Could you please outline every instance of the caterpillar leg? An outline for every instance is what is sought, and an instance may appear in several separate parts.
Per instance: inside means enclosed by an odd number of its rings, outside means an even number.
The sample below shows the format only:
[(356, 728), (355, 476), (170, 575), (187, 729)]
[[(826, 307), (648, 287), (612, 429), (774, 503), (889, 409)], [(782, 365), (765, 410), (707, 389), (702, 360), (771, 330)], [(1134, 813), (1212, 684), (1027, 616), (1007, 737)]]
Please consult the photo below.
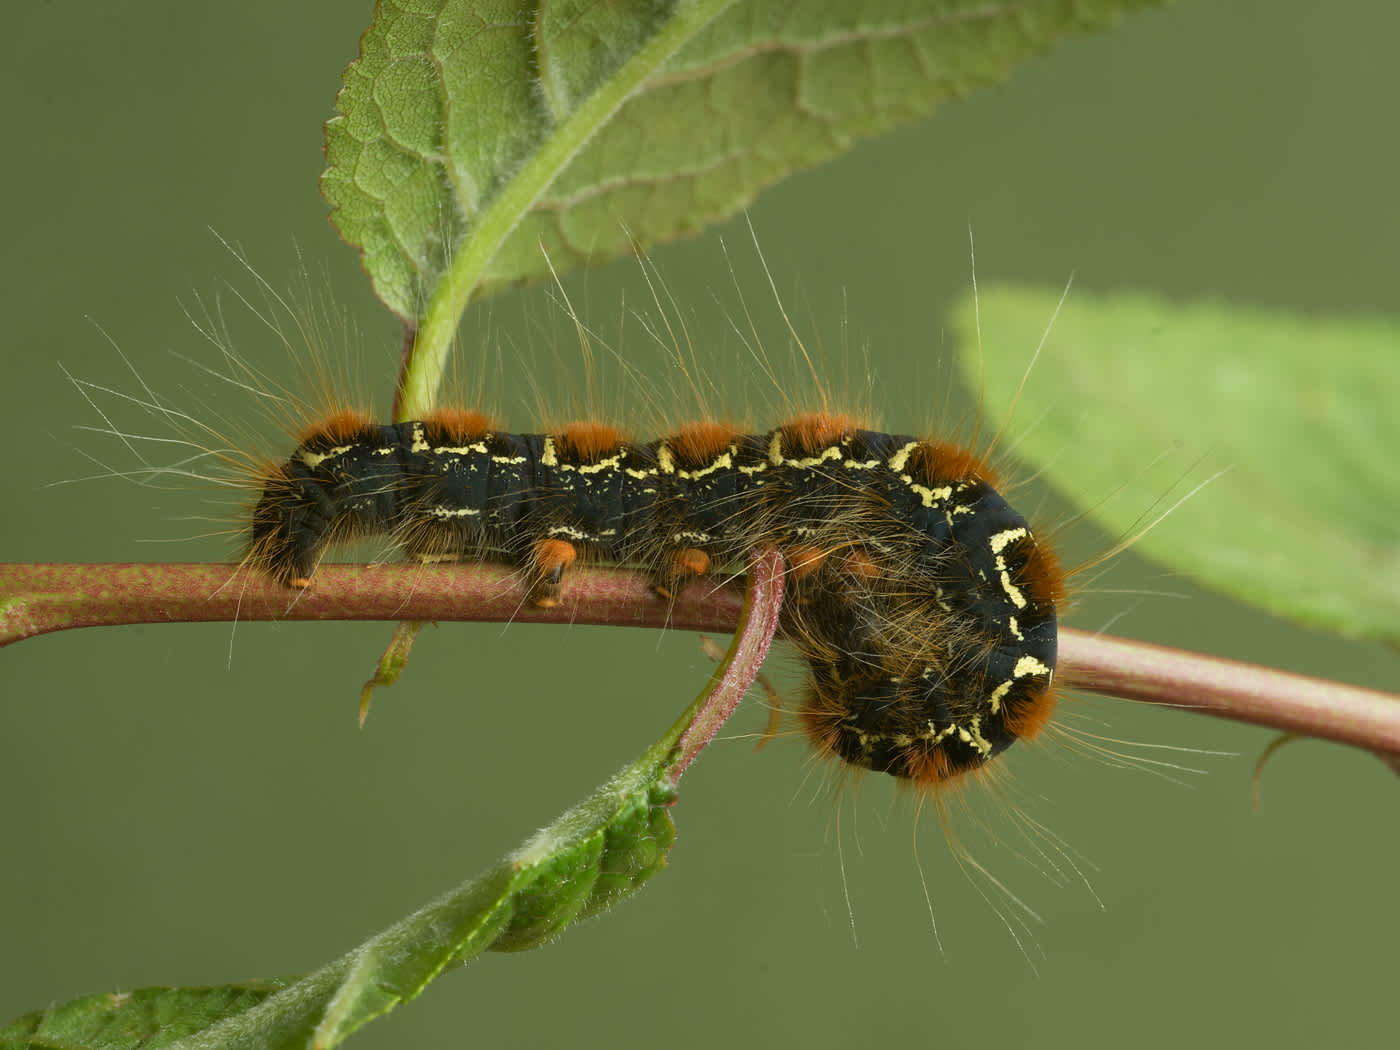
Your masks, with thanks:
[(539, 608), (553, 608), (559, 604), (561, 593), (561, 584), (565, 571), (577, 560), (578, 552), (572, 543), (555, 538), (549, 538), (535, 542), (529, 566), (529, 596), (532, 603)]
[(868, 552), (862, 549), (854, 549), (843, 554), (840, 560), (840, 568), (844, 575), (856, 580), (867, 581), (872, 581), (881, 577), (884, 573), (880, 566)]
[(789, 578), (793, 580), (801, 580), (817, 572), (829, 556), (830, 552), (821, 548), (800, 544), (793, 544), (781, 548), (786, 562)]
[(676, 548), (665, 556), (662, 567), (653, 582), (653, 591), (660, 597), (667, 600), (673, 600), (683, 585), (692, 579), (707, 573), (711, 565), (711, 557), (706, 551), (696, 548)]

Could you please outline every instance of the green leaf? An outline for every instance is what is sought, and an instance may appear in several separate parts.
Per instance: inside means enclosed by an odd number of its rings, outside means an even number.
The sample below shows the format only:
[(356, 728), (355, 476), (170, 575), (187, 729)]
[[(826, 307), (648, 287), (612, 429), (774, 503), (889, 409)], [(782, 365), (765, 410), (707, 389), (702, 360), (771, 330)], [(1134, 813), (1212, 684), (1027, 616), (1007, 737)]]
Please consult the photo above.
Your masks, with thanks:
[[(1136, 548), (1216, 589), (1296, 621), (1360, 637), (1400, 641), (1400, 473), (1394, 464), (1400, 447), (1400, 326), (1393, 321), (1308, 317), (1220, 303), (1180, 305), (1139, 294), (1096, 295), (1075, 291), (1068, 298), (1015, 408), (1018, 437), (1009, 444), (1114, 536), (1133, 537), (1161, 511), (1142, 496), (1146, 484), (1170, 504), (1169, 488), (1194, 486), (1219, 470), (1225, 471), (1138, 539)], [(1060, 298), (1060, 291), (998, 286), (980, 295), (987, 410), (1002, 410), (1013, 402), (1027, 363)], [(955, 325), (964, 345), (975, 346), (976, 329), (971, 299), (959, 305)], [(976, 383), (977, 355), (962, 356), (972, 382)]]
[(545, 253), (558, 271), (687, 234), (743, 208), (765, 185), (841, 154), (857, 140), (923, 117), (940, 102), (1003, 79), (1014, 62), (1049, 49), (1060, 38), (1104, 26), (1118, 13), (1156, 0), (924, 0), (807, 0), (636, 0), (521, 3), (513, 0), (381, 0), (326, 127), (327, 168), (321, 184), (340, 235), (358, 248), (379, 297), (408, 323), (420, 323), (415, 357), (424, 361), (406, 372), (405, 406), (429, 407), (458, 320), (472, 292), (547, 274)]
[(62, 1046), (71, 1050), (117, 1050), (138, 1046), (167, 1046), (190, 1050), (328, 1050), (364, 1024), (421, 993), (432, 979), (486, 951), (519, 951), (543, 944), (577, 921), (602, 912), (635, 891), (663, 867), (676, 833), (668, 810), (675, 801), (677, 780), (738, 704), (759, 670), (776, 629), (783, 590), (783, 558), (772, 550), (754, 560), (741, 623), (728, 652), (705, 688), (661, 739), (587, 799), (535, 835), (493, 869), (465, 883), (316, 972), (302, 978), (205, 989), (150, 988), (124, 995), (98, 994), (23, 1016), (0, 1032), (0, 1050)]
[(68, 1047), (113, 1050), (165, 1047), (224, 1018), (251, 1009), (291, 983), (277, 980), (207, 988), (146, 988), (126, 993), (104, 993), (76, 999), (61, 1005), (24, 1015), (0, 1031), (0, 1049), (9, 1050)]

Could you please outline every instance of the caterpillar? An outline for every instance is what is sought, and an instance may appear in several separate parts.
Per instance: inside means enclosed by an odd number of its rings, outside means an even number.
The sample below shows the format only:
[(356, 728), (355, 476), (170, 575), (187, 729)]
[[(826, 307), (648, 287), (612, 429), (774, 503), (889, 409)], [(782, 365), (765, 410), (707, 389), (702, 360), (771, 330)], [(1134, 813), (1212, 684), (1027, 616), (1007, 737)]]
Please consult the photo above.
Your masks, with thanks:
[[(377, 539), (418, 561), (498, 561), (515, 567), (521, 601), (547, 606), (562, 600), (575, 568), (591, 563), (641, 568), (660, 603), (742, 568), (752, 549), (776, 545), (789, 564), (779, 629), (805, 666), (805, 685), (766, 692), (811, 746), (812, 757), (844, 782), (875, 771), (935, 812), (957, 865), (1021, 946), (1039, 917), (977, 858), (964, 833), (1030, 862), (1051, 882), (1088, 881), (1073, 850), (1018, 804), (1010, 764), (998, 758), (1017, 741), (1057, 735), (1078, 751), (1166, 776), (1197, 770), (1120, 751), (1125, 743), (1055, 716), (1058, 618), (1069, 604), (1067, 579), (1110, 559), (1134, 538), (1067, 572), (1053, 553), (1061, 535), (1036, 531), (1005, 497), (1012, 491), (991, 464), (1002, 440), (956, 442), (881, 430), (872, 404), (877, 379), (869, 360), (857, 371), (809, 355), (757, 253), (789, 344), (787, 371), (755, 324), (731, 261), (740, 307), (727, 313), (733, 356), (758, 366), (738, 388), (768, 404), (772, 428), (734, 421), (713, 407), (729, 342), (706, 339), (702, 357), (673, 297), (645, 257), (639, 255), (653, 310), (623, 307), (664, 363), (595, 335), (558, 285), (552, 301), (577, 337), (578, 362), (559, 354), (560, 332), (547, 332), (557, 360), (522, 369), (543, 426), (518, 434), (496, 422), (502, 341), (486, 316), (480, 353), (464, 359), (473, 375), (448, 377), (448, 390), (472, 392), (449, 407), (406, 422), (377, 422), (354, 358), (355, 334), (309, 290), (286, 300), (231, 248), (264, 297), (262, 305), (235, 291), (236, 302), (280, 342), (268, 371), (239, 351), (219, 303), (190, 319), (219, 355), (212, 367), (194, 362), (209, 386), (182, 392), (187, 411), (156, 395), (139, 375), (136, 393), (74, 379), (110, 434), (139, 457), (137, 469), (102, 473), (182, 489), (193, 479), (238, 493), (237, 506), (219, 505), (206, 537), (240, 533), (241, 568), (288, 589), (289, 600), (314, 583), (319, 564), (342, 545)], [(146, 435), (103, 411), (124, 406), (153, 417), (177, 436)], [(620, 371), (622, 404), (604, 404), (613, 375), (596, 369), (592, 346), (598, 340)], [(174, 464), (148, 461), (139, 450), (147, 441), (164, 453), (172, 441), (184, 452)], [(975, 806), (984, 801), (1016, 831), (1015, 846)], [(650, 415), (648, 441), (614, 422)], [(934, 906), (920, 859), (918, 870), (935, 935)], [(275, 378), (289, 360), (299, 375), (289, 386)], [(283, 451), (266, 456), (271, 429), (278, 430)], [(770, 717), (763, 741), (779, 733), (783, 720)], [(239, 403), (231, 412), (219, 402), (230, 389)], [(550, 409), (566, 398), (575, 400), (567, 414)], [(540, 389), (555, 374), (563, 390)]]
[(523, 568), (530, 601), (543, 606), (557, 604), (571, 567), (588, 562), (644, 566), (660, 601), (672, 597), (689, 581), (743, 561), (747, 551), (773, 544), (785, 554), (789, 576), (782, 628), (808, 665), (809, 681), (798, 719), (815, 748), (857, 768), (887, 773), (912, 784), (934, 786), (979, 769), (1017, 740), (1035, 737), (1053, 712), (1058, 607), (1065, 577), (1054, 555), (999, 492), (997, 477), (981, 457), (954, 444), (865, 429), (855, 417), (826, 412), (798, 415), (763, 434), (713, 419), (689, 423), (660, 438), (639, 443), (613, 425), (580, 420), (544, 433), (509, 433), (478, 411), (447, 409), (407, 423), (376, 423), (367, 415), (345, 410), (303, 430), (289, 460), (268, 470), (251, 515), (246, 563), (290, 588), (310, 587), (317, 563), (330, 547), (369, 537), (389, 537), (417, 561), (500, 559)]

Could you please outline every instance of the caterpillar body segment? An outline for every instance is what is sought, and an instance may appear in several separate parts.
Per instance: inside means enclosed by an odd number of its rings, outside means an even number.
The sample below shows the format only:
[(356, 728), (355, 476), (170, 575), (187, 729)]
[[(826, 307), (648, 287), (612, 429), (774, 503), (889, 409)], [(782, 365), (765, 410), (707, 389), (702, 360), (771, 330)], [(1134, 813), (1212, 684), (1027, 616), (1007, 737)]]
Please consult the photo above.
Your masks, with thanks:
[(251, 521), (248, 563), (287, 586), (306, 586), (329, 545), (369, 536), (390, 536), (417, 560), (502, 560), (525, 568), (533, 602), (556, 604), (573, 563), (642, 565), (663, 597), (716, 567), (741, 564), (749, 550), (772, 544), (783, 550), (791, 570), (782, 628), (810, 666), (811, 678), (799, 718), (815, 747), (847, 763), (922, 784), (938, 784), (981, 767), (1017, 739), (1034, 736), (1050, 715), (1062, 573), (1052, 554), (995, 488), (995, 478), (976, 455), (953, 445), (865, 429), (853, 418), (814, 412), (757, 435), (715, 420), (692, 423), (663, 438), (640, 443), (607, 425), (581, 421), (544, 434), (508, 434), (476, 412), (446, 411), (424, 420), (388, 425), (348, 414), (307, 430), (287, 463), (268, 470)]

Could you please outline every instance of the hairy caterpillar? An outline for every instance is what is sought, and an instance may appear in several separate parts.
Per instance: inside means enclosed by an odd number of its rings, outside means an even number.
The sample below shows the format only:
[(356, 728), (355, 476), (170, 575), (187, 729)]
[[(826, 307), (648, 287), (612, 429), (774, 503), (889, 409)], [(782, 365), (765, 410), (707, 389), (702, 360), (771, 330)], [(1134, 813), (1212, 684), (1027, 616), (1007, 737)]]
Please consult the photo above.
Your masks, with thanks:
[(686, 424), (665, 437), (640, 444), (602, 422), (575, 422), (549, 433), (508, 434), (478, 411), (444, 410), (419, 421), (377, 425), (367, 416), (345, 411), (305, 430), (290, 460), (269, 472), (251, 518), (248, 564), (289, 586), (306, 587), (326, 547), (367, 536), (390, 536), (420, 560), (500, 559), (525, 567), (531, 600), (543, 606), (556, 603), (570, 565), (588, 561), (645, 566), (662, 598), (713, 566), (734, 565), (751, 549), (775, 544), (787, 555), (790, 581), (783, 628), (810, 666), (811, 678), (800, 721), (816, 747), (856, 766), (931, 786), (978, 768), (1019, 738), (1034, 737), (1050, 716), (1062, 574), (1055, 557), (997, 491), (991, 470), (976, 455), (949, 444), (867, 430), (853, 417), (824, 413), (804, 414), (760, 435), (714, 419)]
[[(762, 433), (712, 412), (691, 372), (695, 352), (682, 325), (676, 335), (645, 259), (642, 266), (662, 321), (637, 315), (701, 398), (696, 422), (659, 424), (660, 438), (639, 442), (620, 427), (587, 419), (514, 434), (477, 409), (440, 409), (417, 421), (388, 424), (347, 406), (331, 357), (303, 358), (329, 350), (316, 326), (249, 268), (272, 313), (238, 297), (280, 340), (321, 391), (319, 420), (299, 424), (290, 458), (269, 462), (200, 419), (169, 408), (152, 394), (128, 400), (197, 435), (192, 463), (211, 455), (232, 469), (220, 482), (256, 493), (241, 514), (245, 567), (294, 590), (311, 585), (317, 565), (333, 548), (365, 539), (386, 539), (417, 562), (493, 560), (519, 568), (527, 601), (555, 605), (574, 564), (630, 565), (645, 570), (660, 601), (674, 596), (689, 581), (742, 565), (750, 550), (778, 546), (789, 566), (782, 630), (806, 662), (808, 678), (796, 719), (817, 753), (852, 769), (885, 772), (912, 786), (934, 788), (981, 769), (1018, 739), (1036, 738), (1053, 714), (1058, 619), (1066, 578), (1053, 552), (1004, 497), (988, 458), (951, 442), (871, 429), (859, 415), (830, 408), (825, 385), (778, 301), (779, 312), (815, 386), (820, 412), (789, 406), (786, 422)], [(269, 413), (302, 413), (306, 402), (233, 353), (222, 313), (195, 324), (223, 355), (228, 374), (208, 370), (213, 377), (257, 396)], [(564, 296), (562, 301), (591, 367), (590, 334)], [(750, 330), (762, 369), (779, 390), (757, 332)], [(190, 472), (149, 466), (136, 477)], [(277, 315), (296, 322), (292, 339)]]
[[(500, 341), (488, 339), (450, 388), (474, 387), (470, 409), (444, 409), (405, 423), (378, 424), (344, 356), (336, 314), (320, 314), (305, 292), (289, 302), (250, 269), (264, 302), (234, 295), (279, 340), (301, 380), (288, 386), (238, 351), (221, 308), (192, 318), (223, 362), (199, 369), (215, 383), (190, 412), (174, 409), (144, 383), (134, 396), (78, 380), (78, 387), (144, 412), (176, 430), (187, 456), (169, 467), (148, 462), (124, 475), (148, 483), (213, 481), (241, 494), (236, 518), (220, 509), (212, 535), (233, 526), (242, 534), (243, 569), (275, 580), (294, 598), (335, 548), (364, 539), (385, 541), (417, 561), (490, 560), (514, 565), (522, 600), (548, 605), (569, 587), (570, 568), (591, 562), (628, 564), (645, 570), (660, 601), (741, 565), (752, 546), (777, 545), (789, 564), (782, 629), (805, 663), (807, 686), (768, 693), (841, 782), (866, 770), (885, 772), (935, 810), (956, 862), (1010, 929), (1037, 917), (975, 857), (955, 826), (1016, 852), (992, 825), (1008, 819), (1029, 861), (1052, 882), (1086, 878), (1065, 843), (1017, 805), (1009, 764), (995, 759), (1015, 741), (1054, 735), (1113, 764), (1181, 767), (1120, 753), (1115, 741), (1054, 715), (1057, 623), (1065, 608), (1065, 574), (1047, 542), (1002, 495), (1010, 491), (990, 464), (1002, 434), (970, 447), (875, 429), (875, 375), (869, 363), (854, 381), (867, 383), (867, 397), (829, 395), (829, 362), (816, 363), (789, 322), (790, 372), (784, 376), (742, 303), (727, 319), (761, 375), (740, 390), (778, 403), (762, 414), (785, 422), (770, 429), (729, 421), (709, 404), (724, 348), (707, 342), (702, 357), (659, 274), (642, 259), (654, 311), (629, 312), (668, 361), (665, 370), (641, 372), (643, 357), (603, 343), (625, 374), (623, 406), (600, 406), (606, 375), (595, 371), (587, 329), (559, 285), (554, 301), (575, 328), (585, 384), (568, 361), (521, 369), (535, 393), (539, 433), (513, 433), (497, 424), (496, 399), (489, 396)], [(216, 402), (229, 388), (287, 437), (276, 460), (264, 458), (268, 434), (253, 430), (244, 404), (231, 413)], [(958, 788), (975, 780), (999, 820), (988, 823)], [(168, 441), (131, 431), (104, 416), (105, 432), (127, 443)], [(643, 442), (612, 422), (645, 413), (653, 418)], [(539, 383), (555, 373), (566, 389), (542, 394)], [(567, 415), (549, 413), (562, 396), (578, 399)], [(764, 740), (779, 732), (780, 721), (770, 718)]]

